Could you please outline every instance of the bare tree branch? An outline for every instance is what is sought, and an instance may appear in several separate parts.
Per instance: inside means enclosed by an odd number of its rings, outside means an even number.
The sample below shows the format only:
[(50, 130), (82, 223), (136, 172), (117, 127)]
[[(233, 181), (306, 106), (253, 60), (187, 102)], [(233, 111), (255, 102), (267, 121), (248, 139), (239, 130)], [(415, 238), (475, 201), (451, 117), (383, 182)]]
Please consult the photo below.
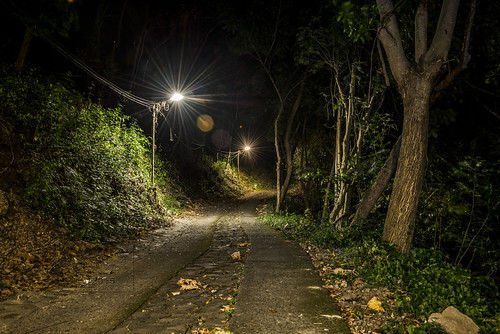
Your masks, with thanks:
[(427, 62), (432, 62), (438, 59), (442, 60), (447, 59), (447, 57), (450, 47), (452, 41), (453, 33), (457, 18), (457, 14), (460, 0), (443, 0), (439, 19), (437, 25), (436, 31), (430, 47), (423, 58)]
[(392, 0), (377, 0), (377, 3), (381, 20), (381, 25), (379, 29), (378, 36), (384, 47), (393, 75), (398, 83), (402, 82), (404, 74), (408, 71), (410, 66), (407, 58), (405, 55), (399, 30), (394, 10), (394, 6)]
[(469, 50), (473, 24), (475, 16), (477, 5), (477, 0), (471, 0), (470, 4), (469, 11), (464, 33), (464, 37), (462, 43), (462, 52), (460, 60), (458, 65), (450, 72), (446, 76), (442, 81), (437, 84), (431, 97), (431, 104), (437, 100), (442, 93), (462, 70), (466, 69), (471, 58), (471, 57), (468, 51)]
[(383, 55), (382, 50), (379, 39), (377, 39), (377, 48), (379, 57), (382, 65), (382, 69), (386, 85), (386, 86), (390, 87), (390, 82), (386, 67), (385, 62)]
[(281, 3), (280, 1), (280, 6), (276, 20), (275, 24), (275, 28), (273, 32), (273, 37), (272, 42), (266, 55), (265, 54), (264, 63), (267, 64), (269, 57), (274, 47), (275, 43), (277, 39), (278, 28), (280, 19), (281, 11)]
[(415, 16), (415, 62), (419, 62), (421, 58), (427, 51), (427, 37), (428, 15), (428, 0), (420, 0)]

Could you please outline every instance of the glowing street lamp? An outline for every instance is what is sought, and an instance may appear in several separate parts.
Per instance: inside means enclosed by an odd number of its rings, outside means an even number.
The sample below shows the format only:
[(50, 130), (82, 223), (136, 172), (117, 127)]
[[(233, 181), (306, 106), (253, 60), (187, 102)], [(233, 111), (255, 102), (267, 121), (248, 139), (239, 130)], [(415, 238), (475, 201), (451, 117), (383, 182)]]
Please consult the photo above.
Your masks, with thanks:
[[(240, 173), (240, 169), (239, 165), (240, 166), (239, 162), (240, 158), (240, 152), (243, 150), (238, 150), (237, 155), (237, 165), (238, 177)], [(252, 147), (246, 146), (245, 145), (244, 150), (248, 152), (251, 148)]]
[[(154, 188), (154, 174), (155, 154), (156, 147), (155, 142), (155, 135), (157, 124), (158, 123), (157, 118), (158, 112), (162, 112), (162, 109), (168, 112), (170, 107), (167, 101), (161, 101), (151, 105), (149, 108), (151, 110), (153, 118), (152, 133), (152, 173), (151, 171), (152, 179), (152, 184)], [(184, 96), (179, 93), (174, 93), (170, 99), (173, 102), (182, 100)]]
[(174, 93), (170, 99), (170, 101), (179, 101), (183, 99), (185, 97), (182, 94), (178, 93)]

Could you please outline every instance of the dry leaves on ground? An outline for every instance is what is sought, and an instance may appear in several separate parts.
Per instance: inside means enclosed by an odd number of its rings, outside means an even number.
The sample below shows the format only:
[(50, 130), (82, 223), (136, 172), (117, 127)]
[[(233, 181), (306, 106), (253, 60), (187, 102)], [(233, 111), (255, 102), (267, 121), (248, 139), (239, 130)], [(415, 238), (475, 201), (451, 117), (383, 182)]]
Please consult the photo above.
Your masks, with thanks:
[(0, 249), (0, 297), (3, 297), (29, 290), (35, 291), (58, 286), (72, 286), (89, 277), (92, 270), (105, 258), (110, 255), (110, 251), (103, 246), (88, 242), (73, 240), (68, 236), (65, 230), (33, 213), (24, 207), (19, 197), (11, 192), (9, 196), (9, 215), (0, 218), (0, 241), (2, 245)]
[(329, 290), (330, 294), (339, 307), (343, 317), (350, 329), (352, 333), (373, 333), (383, 325), (394, 319), (403, 318), (408, 315), (399, 317), (394, 315), (395, 303), (393, 294), (386, 288), (371, 288), (360, 278), (355, 270), (338, 267), (341, 262), (341, 255), (335, 251), (327, 249), (321, 249), (314, 246), (302, 244), (302, 246), (308, 253), (317, 271), (323, 279), (324, 287)]
[(178, 282), (176, 283), (180, 286), (180, 290), (183, 291), (187, 291), (192, 290), (201, 289), (203, 285), (202, 283), (193, 279), (188, 279), (180, 278)]
[(231, 334), (231, 332), (220, 328), (216, 328), (212, 330), (211, 330), (207, 328), (203, 328), (201, 329), (197, 329), (192, 331), (193, 334)]
[(236, 252), (235, 252), (231, 254), (231, 258), (234, 260), (240, 260), (241, 258), (241, 253), (242, 252), (238, 251)]

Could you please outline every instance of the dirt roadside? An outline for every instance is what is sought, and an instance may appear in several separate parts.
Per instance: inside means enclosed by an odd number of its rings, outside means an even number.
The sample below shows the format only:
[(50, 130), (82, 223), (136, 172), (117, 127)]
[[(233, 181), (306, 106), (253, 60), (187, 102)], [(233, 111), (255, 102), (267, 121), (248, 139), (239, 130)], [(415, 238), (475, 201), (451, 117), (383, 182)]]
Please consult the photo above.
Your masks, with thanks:
[(180, 219), (170, 227), (158, 229), (131, 243), (122, 245), (123, 251), (104, 261), (91, 273), (80, 281), (77, 287), (27, 292), (0, 301), (0, 333), (59, 333), (63, 332), (82, 333), (100, 333), (112, 330), (145, 302), (147, 298), (185, 266), (206, 251), (211, 241), (214, 225), (219, 216), (213, 213), (208, 212), (198, 219)]

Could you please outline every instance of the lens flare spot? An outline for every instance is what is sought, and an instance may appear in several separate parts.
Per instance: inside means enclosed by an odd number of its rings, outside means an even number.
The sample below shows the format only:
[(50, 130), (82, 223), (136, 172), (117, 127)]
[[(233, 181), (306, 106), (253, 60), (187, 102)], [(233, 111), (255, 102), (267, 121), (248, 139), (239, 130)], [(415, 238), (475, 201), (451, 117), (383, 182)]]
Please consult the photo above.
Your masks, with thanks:
[(197, 125), (200, 130), (204, 132), (208, 132), (212, 130), (214, 125), (214, 124), (213, 120), (211, 116), (206, 114), (202, 114), (204, 115), (200, 115), (197, 120)]
[(228, 148), (230, 145), (232, 137), (231, 136), (229, 132), (223, 129), (218, 129), (213, 133), (212, 138), (212, 142), (216, 148), (220, 150)]

